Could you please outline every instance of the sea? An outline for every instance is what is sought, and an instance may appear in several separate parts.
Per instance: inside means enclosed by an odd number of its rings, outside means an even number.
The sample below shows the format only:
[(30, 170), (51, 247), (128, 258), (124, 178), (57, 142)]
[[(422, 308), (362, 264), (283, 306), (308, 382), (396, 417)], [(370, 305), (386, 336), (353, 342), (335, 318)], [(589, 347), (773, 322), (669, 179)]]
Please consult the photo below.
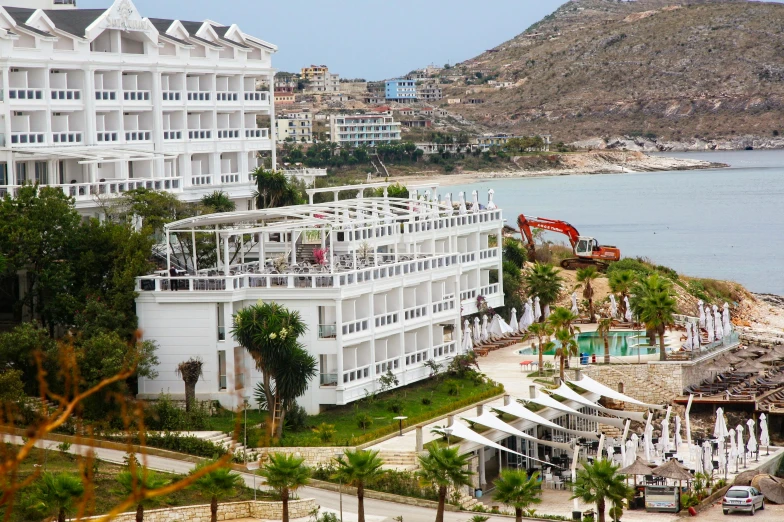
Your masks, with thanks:
[[(728, 164), (728, 168), (697, 170), (648, 172), (621, 174), (556, 176), (519, 179), (491, 179), (465, 185), (444, 186), (439, 189), (441, 197), (448, 191), (457, 202), (459, 192), (464, 191), (469, 202), (472, 190), (478, 190), (481, 204), (486, 204), (488, 188), (494, 189), (494, 201), (503, 211), (507, 224), (515, 228), (518, 214), (564, 220), (575, 226), (581, 235), (595, 237), (601, 244), (618, 246), (624, 257), (643, 257), (689, 276), (737, 281), (753, 292), (784, 295), (784, 150), (753, 151), (661, 153), (666, 156), (698, 159)], [(547, 239), (565, 243), (565, 236), (549, 233)]]

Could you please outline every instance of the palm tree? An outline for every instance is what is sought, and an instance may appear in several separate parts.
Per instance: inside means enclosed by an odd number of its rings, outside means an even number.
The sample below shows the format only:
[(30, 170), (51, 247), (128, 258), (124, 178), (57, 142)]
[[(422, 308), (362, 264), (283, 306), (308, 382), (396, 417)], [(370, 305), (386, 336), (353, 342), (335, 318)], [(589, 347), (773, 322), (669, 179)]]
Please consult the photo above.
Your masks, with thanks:
[(538, 368), (541, 376), (543, 365), (543, 355), (544, 351), (543, 340), (553, 334), (553, 329), (551, 323), (533, 323), (528, 328), (529, 333), (536, 336), (538, 340)]
[(289, 522), (289, 513), (288, 506), (290, 493), (308, 484), (310, 476), (310, 472), (308, 468), (303, 466), (304, 458), (291, 455), (277, 453), (270, 455), (268, 463), (261, 470), (260, 475), (266, 479), (267, 485), (279, 492), (283, 506), (283, 515), (282, 522)]
[(578, 470), (573, 492), (572, 499), (578, 498), (587, 503), (595, 503), (598, 515), (598, 522), (605, 522), (605, 510), (608, 502), (613, 505), (618, 504), (630, 494), (630, 488), (626, 485), (624, 476), (616, 472), (620, 468), (607, 459), (600, 459), (593, 463), (583, 462), (583, 469)]
[(573, 326), (573, 322), (580, 318), (569, 309), (564, 307), (555, 307), (548, 318), (548, 321), (554, 330), (563, 329), (568, 329), (573, 336), (576, 332), (580, 332), (579, 328)]
[(576, 273), (577, 281), (584, 285), (583, 293), (583, 297), (588, 301), (590, 322), (592, 323), (596, 322), (593, 304), (593, 298), (594, 292), (591, 282), (600, 277), (600, 274), (594, 266), (589, 266), (587, 267), (578, 269)]
[(154, 505), (161, 501), (163, 497), (156, 497), (153, 499), (145, 499), (143, 495), (145, 491), (158, 489), (167, 485), (170, 481), (166, 478), (152, 471), (145, 468), (123, 471), (118, 474), (116, 479), (121, 488), (121, 493), (126, 496), (134, 495), (138, 495), (139, 501), (137, 505), (136, 518), (136, 522), (142, 522), (144, 519), (144, 507)]
[(371, 451), (356, 450), (354, 451), (346, 451), (344, 456), (335, 459), (337, 464), (337, 470), (335, 476), (343, 483), (357, 487), (358, 509), (358, 522), (365, 522), (364, 507), (364, 488), (367, 481), (377, 476), (381, 471), (383, 460), (378, 457), (379, 450)]
[(468, 485), (472, 473), (466, 469), (469, 464), (468, 457), (460, 454), (458, 448), (434, 446), (430, 445), (427, 455), (419, 456), (420, 469), (416, 472), (422, 484), (435, 485), (438, 489), (438, 507), (435, 522), (443, 522), (445, 505), (448, 487), (457, 488)]
[(604, 363), (609, 365), (610, 361), (609, 334), (612, 324), (612, 318), (601, 318), (598, 323), (597, 333), (603, 341), (604, 345)]
[(57, 522), (65, 522), (67, 514), (73, 511), (78, 498), (84, 494), (84, 485), (81, 479), (76, 475), (67, 473), (43, 473), (39, 479), (35, 481), (30, 491), (25, 494), (23, 501), (26, 511), (38, 518), (57, 516)]
[(282, 171), (268, 170), (260, 167), (253, 173), (256, 183), (256, 188), (254, 195), (257, 201), (257, 208), (261, 209), (300, 204), (304, 202), (304, 199), (295, 183), (288, 178)]
[[(315, 376), (317, 360), (305, 350), (298, 339), (307, 329), (299, 313), (274, 302), (253, 305), (243, 309), (234, 316), (232, 333), (236, 341), (246, 348), (255, 361), (257, 369), (262, 373), (262, 379), (256, 389), (264, 395), (268, 414), (267, 427), (267, 437), (281, 437), (285, 419), (285, 414), (293, 405), (296, 399), (304, 393), (311, 378)], [(280, 408), (279, 420), (276, 427), (274, 412), (276, 407)]]
[(221, 191), (214, 191), (213, 193), (203, 196), (201, 201), (202, 205), (212, 212), (216, 213), (233, 212), (236, 208), (235, 203), (229, 198), (228, 194)]
[(636, 277), (634, 272), (630, 270), (620, 270), (611, 272), (609, 279), (609, 283), (611, 291), (620, 295), (619, 306), (619, 310), (621, 317), (625, 317), (626, 308), (625, 299), (629, 294), (631, 288), (635, 281)]
[(516, 522), (522, 522), (522, 518), (523, 510), (527, 508), (532, 504), (537, 504), (541, 503), (541, 484), (538, 479), (539, 477), (539, 472), (535, 472), (529, 477), (525, 470), (507, 469), (500, 472), (499, 476), (494, 483), (495, 489), (494, 498), (495, 500), (514, 507)]
[(524, 265), (526, 260), (526, 252), (520, 241), (513, 238), (506, 238), (503, 242), (503, 260), (512, 262), (516, 266), (521, 269)]
[(672, 323), (674, 319), (673, 315), (677, 312), (675, 296), (670, 281), (654, 273), (637, 283), (632, 289), (632, 296), (630, 304), (634, 312), (649, 330), (656, 332), (659, 336), (660, 354), (660, 360), (667, 360), (664, 336), (666, 327)]
[[(211, 517), (211, 522), (217, 522), (217, 517), (218, 503), (219, 499), (235, 495), (236, 489), (244, 486), (244, 481), (241, 475), (234, 472), (228, 467), (220, 467), (200, 477), (194, 482), (194, 486), (211, 497), (210, 505)], [(205, 462), (196, 467), (191, 473), (192, 475), (204, 467), (215, 463), (213, 462)]]
[(175, 371), (177, 375), (181, 377), (185, 384), (185, 390), (186, 412), (190, 412), (195, 401), (195, 388), (199, 379), (203, 374), (202, 372), (203, 362), (199, 357), (193, 358), (179, 363)]
[(553, 265), (537, 263), (524, 275), (524, 284), (528, 295), (534, 296), (538, 296), (542, 307), (552, 304), (558, 297), (560, 293), (563, 280), (558, 271)]
[(567, 358), (579, 355), (579, 346), (572, 333), (568, 329), (564, 328), (555, 331), (555, 339), (559, 344), (556, 349), (554, 357), (559, 358), (559, 373), (561, 381), (564, 381), (565, 362)]

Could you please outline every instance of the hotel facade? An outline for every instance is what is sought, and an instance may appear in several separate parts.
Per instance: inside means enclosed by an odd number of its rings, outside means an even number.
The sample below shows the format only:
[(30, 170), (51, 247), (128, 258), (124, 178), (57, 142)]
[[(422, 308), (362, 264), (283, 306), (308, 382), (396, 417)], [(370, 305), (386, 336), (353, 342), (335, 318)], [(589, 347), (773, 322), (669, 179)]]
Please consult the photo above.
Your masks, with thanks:
[(253, 185), (250, 175), (261, 163), (263, 154), (275, 165), (275, 148), (269, 122), (274, 121), (274, 72), (270, 60), (277, 47), (243, 32), (237, 25), (226, 26), (212, 21), (197, 22), (143, 17), (130, 0), (118, 0), (108, 9), (77, 9), (67, 0), (0, 1), (0, 71), (2, 91), (0, 109), (0, 194), (15, 193), (25, 182), (58, 187), (74, 198), (77, 209), (84, 215), (100, 216), (102, 201), (136, 188), (170, 191), (185, 201), (196, 201), (217, 189), (227, 193), (240, 209), (252, 208)]
[[(189, 268), (187, 274), (173, 279), (163, 272), (138, 279), (137, 315), (145, 338), (158, 343), (158, 376), (154, 379), (140, 378), (139, 391), (142, 398), (154, 398), (162, 392), (182, 395), (182, 380), (175, 374), (176, 364), (195, 356), (205, 361), (204, 374), (196, 386), (198, 399), (219, 401), (227, 408), (237, 408), (252, 392), (261, 377), (246, 350), (231, 339), (232, 314), (261, 300), (275, 302), (299, 312), (308, 329), (300, 340), (318, 362), (318, 373), (298, 403), (313, 414), (327, 406), (348, 404), (380, 389), (377, 378), (391, 371), (402, 386), (430, 377), (429, 360), (444, 364), (463, 351), (462, 317), (477, 312), (477, 297), (482, 296), (490, 307), (503, 306), (500, 241), (503, 224), (501, 209), (453, 207), (449, 200), (439, 202), (433, 189), (407, 198), (365, 197), (365, 190), (386, 190), (387, 183), (308, 190), (312, 198), (317, 192), (333, 192), (335, 201), (282, 208), (202, 216), (167, 225), (166, 232), (169, 259)], [(219, 260), (216, 266), (203, 267), (182, 257), (175, 236), (184, 241), (207, 232), (214, 238)], [(353, 198), (337, 200), (340, 191), (351, 191)]]

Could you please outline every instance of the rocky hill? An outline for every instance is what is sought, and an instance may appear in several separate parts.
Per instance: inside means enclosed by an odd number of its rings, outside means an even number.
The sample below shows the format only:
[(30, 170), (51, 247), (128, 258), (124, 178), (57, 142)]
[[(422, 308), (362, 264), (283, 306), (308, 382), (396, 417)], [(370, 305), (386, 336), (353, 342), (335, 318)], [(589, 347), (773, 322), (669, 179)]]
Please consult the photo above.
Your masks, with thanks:
[[(672, 142), (687, 144), (699, 139), (699, 148), (710, 148), (720, 142), (724, 148), (782, 146), (779, 131), (784, 135), (784, 4), (737, 0), (647, 0), (627, 1), (605, 0), (572, 0), (515, 38), (454, 67), (464, 75), (445, 87), (445, 97), (475, 98), (484, 102), (476, 105), (449, 105), (465, 116), (493, 130), (524, 133), (551, 133), (555, 141), (571, 142), (595, 138), (636, 137), (652, 148), (672, 148)], [(494, 82), (511, 82), (502, 88)], [(444, 72), (455, 78), (455, 69)]]

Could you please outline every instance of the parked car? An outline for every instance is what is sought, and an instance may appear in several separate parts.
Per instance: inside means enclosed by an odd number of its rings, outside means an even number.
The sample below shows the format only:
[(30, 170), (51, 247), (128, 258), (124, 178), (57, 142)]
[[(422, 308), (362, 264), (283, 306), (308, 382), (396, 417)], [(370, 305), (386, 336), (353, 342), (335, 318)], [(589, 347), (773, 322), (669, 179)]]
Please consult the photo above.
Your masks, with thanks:
[(742, 511), (749, 512), (753, 516), (757, 510), (762, 510), (765, 508), (763, 495), (756, 488), (749, 486), (732, 486), (726, 493), (722, 502), (723, 513), (726, 515), (731, 511)]

